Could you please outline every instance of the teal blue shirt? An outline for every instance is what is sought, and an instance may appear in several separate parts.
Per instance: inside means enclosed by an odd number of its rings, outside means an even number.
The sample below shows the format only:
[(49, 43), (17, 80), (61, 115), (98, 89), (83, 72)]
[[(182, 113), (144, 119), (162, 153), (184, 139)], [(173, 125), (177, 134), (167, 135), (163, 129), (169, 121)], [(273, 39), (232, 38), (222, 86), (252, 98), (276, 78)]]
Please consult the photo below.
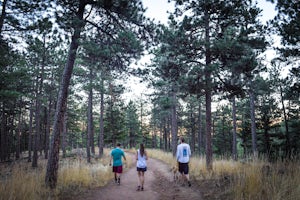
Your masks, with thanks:
[(117, 147), (118, 148), (116, 148), (111, 151), (111, 155), (113, 158), (113, 166), (122, 166), (122, 155), (123, 157), (125, 156), (124, 151)]

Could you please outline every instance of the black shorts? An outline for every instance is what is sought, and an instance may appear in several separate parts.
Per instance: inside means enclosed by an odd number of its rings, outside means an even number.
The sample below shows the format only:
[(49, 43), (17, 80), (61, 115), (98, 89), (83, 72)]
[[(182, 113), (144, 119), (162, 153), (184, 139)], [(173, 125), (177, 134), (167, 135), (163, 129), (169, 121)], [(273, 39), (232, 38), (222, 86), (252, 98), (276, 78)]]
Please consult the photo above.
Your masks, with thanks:
[(178, 162), (178, 171), (182, 174), (183, 173), (184, 174), (188, 174), (189, 172), (189, 163), (182, 163)]
[(147, 167), (143, 168), (141, 168), (137, 167), (137, 171), (139, 171), (143, 172), (147, 171)]

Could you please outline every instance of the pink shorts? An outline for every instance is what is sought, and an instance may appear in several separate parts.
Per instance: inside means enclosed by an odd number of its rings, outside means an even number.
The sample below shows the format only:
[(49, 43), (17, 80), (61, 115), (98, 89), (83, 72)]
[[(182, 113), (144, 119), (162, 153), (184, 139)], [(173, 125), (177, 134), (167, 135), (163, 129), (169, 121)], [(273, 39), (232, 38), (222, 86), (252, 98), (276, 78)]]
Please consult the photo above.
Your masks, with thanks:
[(122, 173), (122, 165), (120, 166), (113, 166), (113, 172), (118, 173)]

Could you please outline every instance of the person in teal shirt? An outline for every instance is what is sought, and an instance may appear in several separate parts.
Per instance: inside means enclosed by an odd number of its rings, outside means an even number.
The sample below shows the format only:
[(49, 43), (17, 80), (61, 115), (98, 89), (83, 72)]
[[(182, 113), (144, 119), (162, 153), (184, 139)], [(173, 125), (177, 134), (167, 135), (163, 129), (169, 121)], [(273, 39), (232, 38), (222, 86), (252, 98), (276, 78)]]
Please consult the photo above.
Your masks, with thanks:
[(120, 184), (120, 178), (123, 170), (122, 157), (123, 157), (126, 162), (126, 159), (124, 151), (120, 148), (121, 144), (119, 143), (117, 143), (117, 147), (112, 150), (111, 152), (110, 163), (110, 167), (111, 165), (111, 161), (113, 160), (112, 170), (114, 174), (115, 180), (115, 181), (119, 186)]

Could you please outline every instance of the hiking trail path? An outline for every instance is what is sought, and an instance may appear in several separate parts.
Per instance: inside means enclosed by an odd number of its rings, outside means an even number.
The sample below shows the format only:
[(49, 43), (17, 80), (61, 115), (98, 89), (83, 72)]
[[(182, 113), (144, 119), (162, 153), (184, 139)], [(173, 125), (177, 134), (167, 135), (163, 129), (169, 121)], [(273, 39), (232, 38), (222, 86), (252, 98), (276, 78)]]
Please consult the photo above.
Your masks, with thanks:
[(138, 200), (142, 199), (147, 200), (170, 200), (175, 199), (179, 200), (183, 199), (194, 200), (203, 200), (202, 194), (198, 187), (191, 180), (192, 186), (188, 188), (187, 184), (184, 186), (174, 181), (173, 174), (170, 169), (170, 166), (157, 159), (149, 158), (147, 162), (147, 170), (145, 173), (145, 178), (144, 191), (136, 191), (138, 183), (138, 177), (135, 164), (135, 156), (131, 153), (127, 153), (126, 156), (127, 159), (133, 159), (134, 163), (132, 167), (128, 169), (123, 170), (123, 174), (121, 176), (121, 184), (117, 185), (113, 180), (106, 185), (102, 187), (93, 189), (88, 191), (82, 195), (81, 195), (76, 199), (83, 200)]

